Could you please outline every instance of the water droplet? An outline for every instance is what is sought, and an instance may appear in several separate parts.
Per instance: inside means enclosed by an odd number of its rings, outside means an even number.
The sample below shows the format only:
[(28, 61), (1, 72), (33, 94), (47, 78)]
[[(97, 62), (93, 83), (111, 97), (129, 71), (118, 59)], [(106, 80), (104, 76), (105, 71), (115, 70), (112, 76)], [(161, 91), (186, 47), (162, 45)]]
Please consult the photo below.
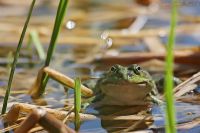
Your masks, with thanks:
[(70, 30), (75, 28), (76, 27), (76, 23), (74, 21), (70, 20), (68, 22), (67, 20), (66, 27), (66, 28)]
[(106, 39), (108, 36), (108, 32), (104, 31), (101, 35), (101, 39), (106, 40)]
[(106, 43), (107, 44), (107, 48), (110, 48), (112, 46), (113, 42), (114, 41), (110, 38), (107, 38)]

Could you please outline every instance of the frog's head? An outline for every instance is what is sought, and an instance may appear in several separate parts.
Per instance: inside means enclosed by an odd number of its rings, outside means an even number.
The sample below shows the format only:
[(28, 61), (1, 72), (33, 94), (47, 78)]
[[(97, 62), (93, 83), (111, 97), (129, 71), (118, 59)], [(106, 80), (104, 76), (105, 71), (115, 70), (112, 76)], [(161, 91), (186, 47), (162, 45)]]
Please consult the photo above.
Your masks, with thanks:
[(126, 67), (119, 65), (115, 65), (111, 67), (109, 71), (105, 73), (103, 78), (105, 82), (113, 83), (117, 83), (126, 82), (139, 84), (141, 83), (145, 83), (149, 81), (150, 79), (151, 81), (151, 76), (146, 71), (142, 70), (140, 66), (135, 64), (134, 64), (132, 65), (131, 65), (127, 67)]

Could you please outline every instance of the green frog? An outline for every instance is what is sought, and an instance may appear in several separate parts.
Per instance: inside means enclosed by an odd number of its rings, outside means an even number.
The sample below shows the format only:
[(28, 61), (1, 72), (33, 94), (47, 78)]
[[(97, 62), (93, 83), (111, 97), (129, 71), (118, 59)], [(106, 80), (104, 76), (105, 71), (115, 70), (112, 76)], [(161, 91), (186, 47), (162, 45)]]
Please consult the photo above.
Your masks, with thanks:
[(95, 96), (93, 103), (99, 103), (102, 105), (115, 105), (124, 106), (141, 105), (145, 105), (154, 102), (159, 104), (163, 102), (158, 98), (159, 96), (155, 83), (149, 73), (141, 68), (138, 64), (134, 64), (127, 67), (126, 67), (119, 65), (115, 65), (111, 67), (109, 71), (105, 72), (102, 77), (98, 80), (93, 90), (94, 90)]

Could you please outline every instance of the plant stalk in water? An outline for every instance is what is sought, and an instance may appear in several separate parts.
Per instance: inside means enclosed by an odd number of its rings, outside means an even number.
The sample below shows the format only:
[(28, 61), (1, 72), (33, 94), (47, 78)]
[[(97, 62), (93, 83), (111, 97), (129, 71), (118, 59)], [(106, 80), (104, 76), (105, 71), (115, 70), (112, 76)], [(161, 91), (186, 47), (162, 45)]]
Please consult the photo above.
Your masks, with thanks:
[(44, 61), (45, 59), (45, 55), (46, 57), (44, 49), (39, 38), (38, 32), (35, 30), (31, 30), (33, 31), (30, 31), (29, 39), (27, 45), (29, 51), (30, 49), (30, 54), (32, 50), (31, 45), (32, 44), (35, 46), (36, 50), (41, 61)]
[[(55, 48), (57, 39), (58, 37), (59, 31), (60, 33), (60, 28), (61, 28), (64, 16), (65, 16), (67, 4), (68, 2), (68, 0), (60, 0), (60, 1), (57, 12), (56, 17), (56, 18), (53, 31), (51, 38), (50, 45), (47, 52), (47, 56), (45, 62), (45, 67), (48, 66), (49, 66), (51, 58), (52, 58), (53, 52)], [(38, 95), (40, 96), (45, 92), (45, 88), (49, 78), (47, 74), (43, 73), (42, 77), (42, 81), (40, 85), (40, 91)]]
[(167, 48), (166, 66), (165, 71), (166, 71), (165, 82), (165, 90), (166, 108), (166, 132), (169, 133), (176, 133), (176, 113), (174, 105), (173, 87), (173, 55), (173, 51), (175, 40), (175, 33), (177, 18), (177, 8), (176, 6), (177, 0), (172, 0), (172, 4), (171, 19), (170, 29)]
[(76, 78), (75, 81), (75, 96), (74, 100), (75, 114), (75, 130), (78, 131), (80, 127), (80, 115), (79, 115), (81, 107), (81, 82), (79, 78)]
[(9, 78), (6, 92), (3, 103), (2, 111), (1, 114), (4, 114), (6, 111), (8, 101), (10, 93), (12, 82), (16, 66), (20, 51), (20, 50), (22, 46), (23, 41), (26, 31), (28, 25), (32, 12), (36, 0), (33, 0), (30, 7), (29, 11), (28, 16), (24, 25), (21, 36), (20, 37), (19, 43), (18, 44), (17, 49), (15, 53), (14, 58), (11, 69)]

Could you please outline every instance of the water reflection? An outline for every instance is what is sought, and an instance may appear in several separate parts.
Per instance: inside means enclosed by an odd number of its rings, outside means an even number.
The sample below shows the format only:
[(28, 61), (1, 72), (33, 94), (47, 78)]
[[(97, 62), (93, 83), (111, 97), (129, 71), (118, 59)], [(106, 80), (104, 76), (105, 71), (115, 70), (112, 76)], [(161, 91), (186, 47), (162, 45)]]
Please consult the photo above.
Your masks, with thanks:
[[(141, 122), (141, 120), (139, 124), (138, 123), (139, 121), (133, 119), (132, 121), (130, 117), (130, 115), (137, 115), (139, 112), (144, 111), (146, 114), (145, 110), (147, 111), (150, 109), (146, 106), (104, 106), (100, 107), (94, 109), (97, 111), (98, 111), (98, 115), (101, 120), (101, 125), (105, 130), (106, 128), (107, 132), (122, 131), (134, 125), (134, 124), (138, 124), (134, 130), (143, 129), (147, 128), (152, 122), (148, 123), (144, 122), (146, 121)], [(120, 120), (112, 119), (117, 117), (129, 117), (129, 120), (123, 119)], [(145, 113), (144, 115), (146, 115)]]

